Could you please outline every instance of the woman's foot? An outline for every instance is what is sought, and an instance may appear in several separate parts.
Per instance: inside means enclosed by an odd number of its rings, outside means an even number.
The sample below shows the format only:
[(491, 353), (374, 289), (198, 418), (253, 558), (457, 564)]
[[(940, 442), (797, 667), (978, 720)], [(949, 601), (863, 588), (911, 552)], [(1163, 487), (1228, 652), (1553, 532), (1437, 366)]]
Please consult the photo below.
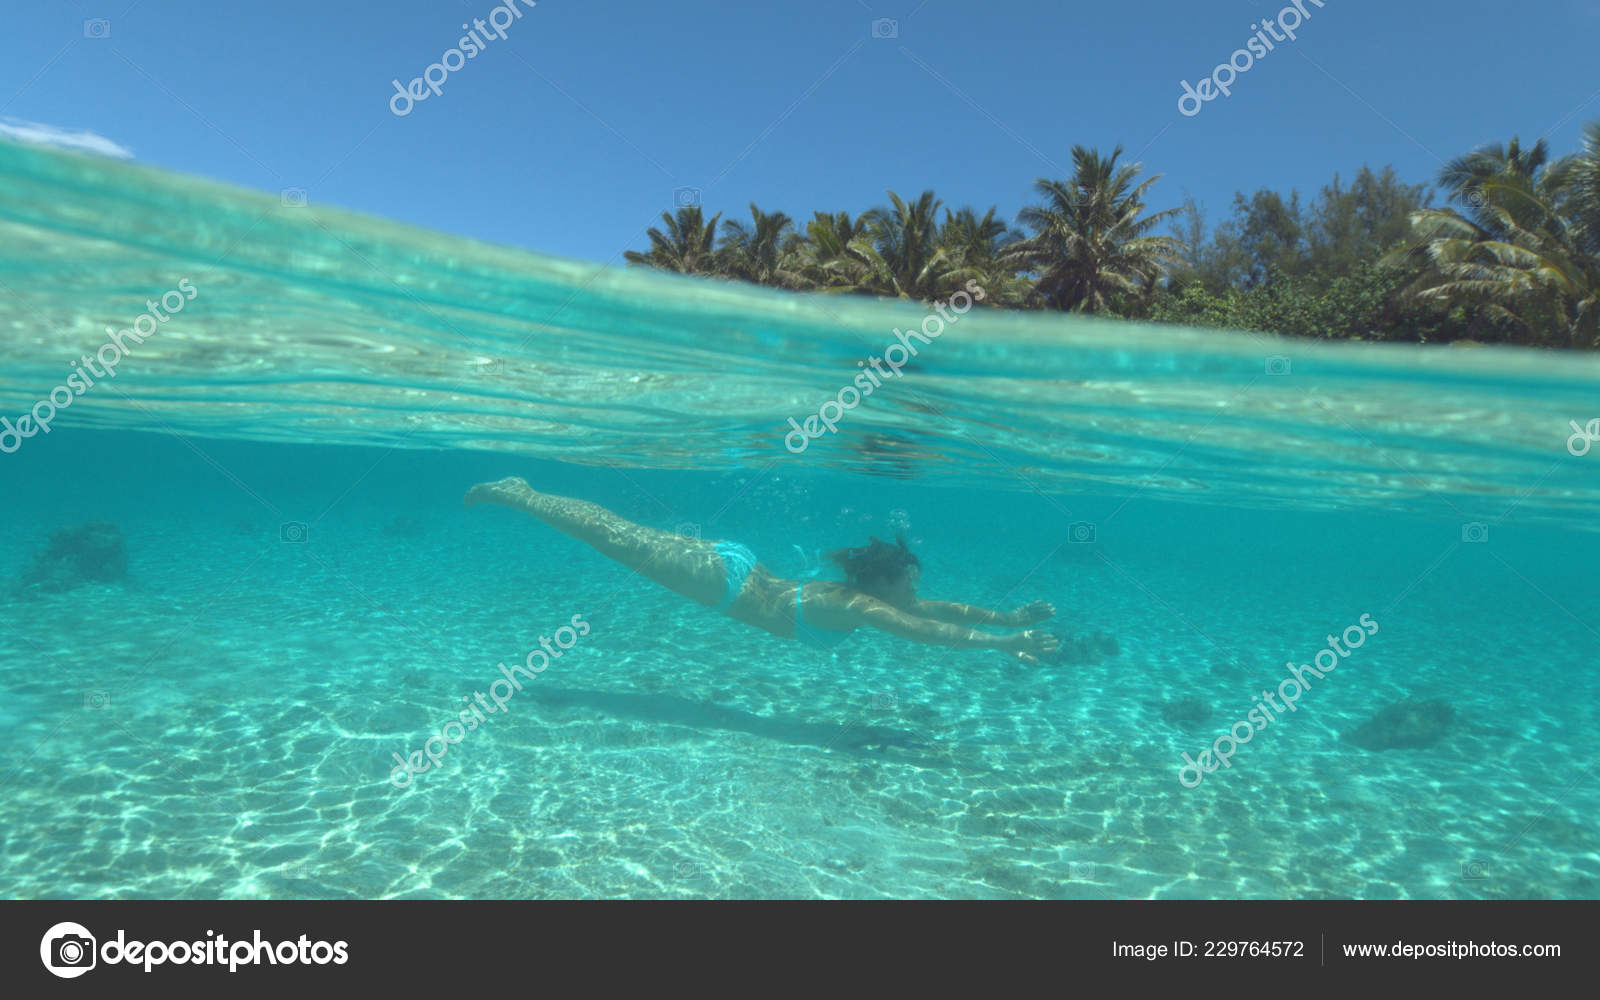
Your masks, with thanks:
[(517, 498), (526, 496), (531, 490), (526, 481), (519, 477), (509, 477), (496, 482), (479, 484), (470, 489), (464, 497), (464, 505), (469, 506), (485, 503), (509, 504)]

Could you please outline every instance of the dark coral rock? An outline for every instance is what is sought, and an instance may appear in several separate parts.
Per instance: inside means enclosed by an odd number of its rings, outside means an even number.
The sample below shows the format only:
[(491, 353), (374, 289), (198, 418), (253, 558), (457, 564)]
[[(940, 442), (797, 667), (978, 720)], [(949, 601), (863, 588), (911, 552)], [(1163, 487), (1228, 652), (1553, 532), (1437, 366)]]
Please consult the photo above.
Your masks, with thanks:
[(87, 524), (59, 529), (51, 534), (45, 547), (34, 556), (22, 577), (22, 588), (48, 592), (63, 592), (91, 582), (114, 583), (123, 581), (127, 574), (128, 562), (125, 544), (120, 529), (109, 522), (92, 522)]
[(1441, 699), (1417, 700), (1407, 699), (1385, 707), (1354, 731), (1343, 735), (1345, 741), (1371, 751), (1395, 749), (1420, 749), (1433, 746), (1448, 733), (1454, 723), (1455, 711), (1450, 704)]
[(1058, 651), (1040, 659), (1050, 663), (1072, 665), (1093, 665), (1120, 654), (1120, 648), (1114, 636), (1102, 631), (1098, 631), (1087, 635), (1062, 637)]
[(1195, 729), (1201, 727), (1211, 718), (1213, 711), (1211, 704), (1199, 698), (1190, 696), (1166, 702), (1161, 705), (1161, 717), (1168, 723), (1183, 729)]

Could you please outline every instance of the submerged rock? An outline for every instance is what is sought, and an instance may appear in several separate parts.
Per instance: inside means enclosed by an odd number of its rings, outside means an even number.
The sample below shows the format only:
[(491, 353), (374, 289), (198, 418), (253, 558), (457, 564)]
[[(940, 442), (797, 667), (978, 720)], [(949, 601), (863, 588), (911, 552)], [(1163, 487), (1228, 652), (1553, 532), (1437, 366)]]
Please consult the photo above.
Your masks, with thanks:
[(114, 583), (123, 581), (127, 574), (128, 561), (123, 537), (117, 525), (99, 521), (60, 529), (51, 534), (45, 547), (36, 553), (23, 575), (20, 587), (45, 592), (63, 592), (91, 582)]
[(1383, 708), (1364, 724), (1343, 736), (1344, 741), (1371, 751), (1395, 749), (1419, 749), (1433, 746), (1449, 732), (1454, 722), (1455, 711), (1449, 703), (1441, 699), (1416, 700), (1406, 699)]
[(1211, 704), (1197, 697), (1190, 696), (1162, 703), (1160, 708), (1163, 721), (1183, 729), (1193, 729), (1201, 727), (1211, 718), (1213, 711)]
[(1045, 662), (1055, 664), (1080, 665), (1093, 665), (1120, 654), (1120, 646), (1110, 633), (1099, 631), (1079, 636), (1063, 636), (1058, 651), (1054, 654), (1040, 658)]

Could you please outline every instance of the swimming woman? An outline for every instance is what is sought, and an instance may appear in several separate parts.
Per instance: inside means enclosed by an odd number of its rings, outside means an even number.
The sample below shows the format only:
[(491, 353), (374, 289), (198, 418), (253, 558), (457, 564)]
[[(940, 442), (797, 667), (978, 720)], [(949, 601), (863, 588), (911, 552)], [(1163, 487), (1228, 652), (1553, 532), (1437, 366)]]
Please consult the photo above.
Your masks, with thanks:
[[(900, 539), (894, 545), (873, 538), (868, 546), (836, 551), (829, 557), (846, 572), (846, 583), (819, 581), (805, 583), (779, 578), (758, 563), (748, 548), (730, 541), (710, 542), (638, 525), (592, 502), (540, 493), (518, 477), (475, 486), (464, 497), (468, 506), (489, 502), (527, 513), (674, 592), (781, 638), (793, 638), (815, 647), (830, 647), (858, 628), (873, 628), (920, 643), (959, 649), (995, 649), (1030, 664), (1060, 648), (1056, 636), (1026, 627), (1055, 616), (1054, 606), (1040, 600), (1006, 613), (968, 605), (918, 599), (920, 563)], [(1004, 634), (972, 628), (979, 625), (1023, 630)]]

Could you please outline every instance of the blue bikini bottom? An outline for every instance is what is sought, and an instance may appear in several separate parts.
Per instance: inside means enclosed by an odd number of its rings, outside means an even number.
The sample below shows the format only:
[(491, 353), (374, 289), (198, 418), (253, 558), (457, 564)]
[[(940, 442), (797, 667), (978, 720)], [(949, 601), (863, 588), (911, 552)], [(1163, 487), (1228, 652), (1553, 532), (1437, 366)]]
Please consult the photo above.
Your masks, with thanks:
[[(738, 596), (757, 561), (752, 551), (741, 543), (723, 541), (714, 546), (723, 560), (725, 571), (725, 587), (723, 599), (715, 608), (720, 611), (726, 611)], [(805, 621), (803, 613), (803, 584), (797, 586), (794, 627), (795, 638), (806, 645), (816, 648), (830, 648), (848, 636), (850, 632), (820, 629)]]

